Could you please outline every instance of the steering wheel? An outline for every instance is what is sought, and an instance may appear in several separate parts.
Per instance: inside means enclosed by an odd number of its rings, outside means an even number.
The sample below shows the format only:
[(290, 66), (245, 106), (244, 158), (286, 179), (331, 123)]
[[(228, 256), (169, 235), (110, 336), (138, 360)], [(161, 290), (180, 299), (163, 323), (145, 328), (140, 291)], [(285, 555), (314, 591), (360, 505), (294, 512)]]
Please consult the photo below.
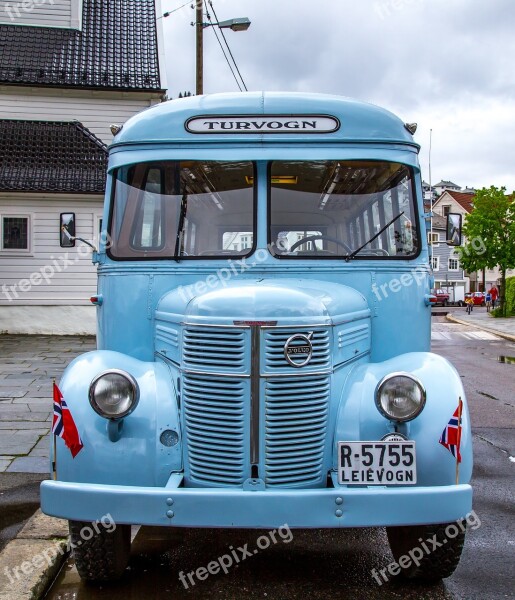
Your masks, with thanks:
[[(291, 246), (290, 251), (294, 251), (298, 247), (305, 243), (312, 241), (319, 240), (324, 240), (336, 243), (338, 245), (342, 246), (349, 254), (352, 253), (352, 249), (345, 243), (335, 238), (334, 238), (320, 234), (318, 235), (307, 236), (301, 239), (296, 242)], [(315, 252), (319, 251), (314, 243)]]

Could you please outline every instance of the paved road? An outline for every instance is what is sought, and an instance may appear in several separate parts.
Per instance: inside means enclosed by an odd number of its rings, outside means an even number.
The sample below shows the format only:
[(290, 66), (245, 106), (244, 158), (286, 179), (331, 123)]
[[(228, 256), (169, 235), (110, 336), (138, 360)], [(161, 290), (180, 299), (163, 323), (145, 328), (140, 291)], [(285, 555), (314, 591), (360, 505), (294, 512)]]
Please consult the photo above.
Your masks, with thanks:
[(247, 559), (225, 575), (212, 576), (186, 590), (177, 577), (180, 571), (191, 571), (246, 543), (255, 548), (258, 535), (252, 531), (172, 531), (142, 527), (134, 542), (130, 569), (125, 580), (114, 587), (95, 589), (81, 584), (71, 560), (46, 600), (102, 600), (199, 598), (289, 600), (308, 597), (314, 600), (331, 598), (359, 600), (390, 599), (472, 599), (491, 600), (515, 598), (514, 558), (515, 550), (513, 464), (509, 458), (515, 456), (514, 440), (515, 416), (515, 365), (498, 362), (498, 356), (515, 356), (515, 345), (492, 336), (486, 337), (469, 327), (448, 324), (438, 316), (434, 321), (433, 350), (453, 360), (463, 379), (470, 405), (475, 439), (474, 508), (481, 521), (481, 527), (469, 533), (461, 563), (455, 574), (444, 583), (434, 586), (413, 586), (391, 581), (379, 587), (371, 575), (371, 569), (381, 569), (391, 561), (385, 534), (382, 529), (313, 532), (295, 531), (291, 543), (280, 543)]
[(52, 407), (52, 377), (59, 379), (65, 367), (77, 356), (95, 347), (94, 337), (64, 336), (15, 336), (1, 335), (0, 340), (1, 355), (0, 366), (0, 472), (26, 472), (47, 474), (49, 470), (49, 454), (50, 442), (49, 437)]

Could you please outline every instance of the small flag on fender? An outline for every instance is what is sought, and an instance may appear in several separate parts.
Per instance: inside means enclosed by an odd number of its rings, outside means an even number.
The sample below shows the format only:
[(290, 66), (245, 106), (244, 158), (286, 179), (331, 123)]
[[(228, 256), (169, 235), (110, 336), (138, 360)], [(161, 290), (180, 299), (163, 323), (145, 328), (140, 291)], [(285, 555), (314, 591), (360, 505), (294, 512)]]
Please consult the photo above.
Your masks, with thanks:
[(449, 450), (456, 459), (458, 464), (461, 462), (460, 446), (461, 438), (462, 415), (463, 403), (460, 397), (458, 406), (442, 433), (439, 443)]
[(53, 388), (53, 404), (54, 408), (52, 429), (52, 433), (56, 436), (61, 437), (64, 441), (66, 445), (70, 450), (74, 459), (83, 447), (82, 441), (70, 411), (63, 397), (61, 392), (54, 381)]

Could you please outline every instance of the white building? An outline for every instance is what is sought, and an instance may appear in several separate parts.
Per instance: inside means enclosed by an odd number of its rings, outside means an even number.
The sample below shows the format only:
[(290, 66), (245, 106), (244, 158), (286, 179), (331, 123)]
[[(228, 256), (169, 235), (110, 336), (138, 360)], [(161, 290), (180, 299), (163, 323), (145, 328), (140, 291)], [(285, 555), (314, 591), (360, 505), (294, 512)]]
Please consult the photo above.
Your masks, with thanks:
[(446, 190), (451, 191), (460, 191), (461, 187), (451, 181), (442, 180), (433, 186), (433, 189), (438, 197), (440, 195)]
[(96, 292), (96, 273), (89, 255), (79, 243), (70, 248), (63, 247), (60, 232), (62, 212), (75, 223), (75, 236), (95, 241), (100, 230), (108, 145), (112, 139), (110, 124), (124, 122), (134, 114), (163, 100), (165, 88), (161, 34), (156, 17), (161, 15), (160, 0), (42, 0), (35, 2), (3, 0), (0, 4), (0, 333), (95, 333), (95, 310), (88, 299)]
[[(450, 190), (446, 190), (438, 199), (433, 206), (434, 214), (445, 217), (450, 213), (457, 213), (462, 215), (463, 223), (474, 208), (474, 193), (462, 192), (458, 192)], [(500, 270), (497, 268), (485, 270), (485, 286), (486, 290), (490, 289), (494, 284), (499, 288), (501, 277)], [(483, 272), (476, 272), (468, 273), (468, 277), (470, 282), (467, 291), (483, 291)], [(514, 270), (507, 270), (507, 277), (514, 275)]]

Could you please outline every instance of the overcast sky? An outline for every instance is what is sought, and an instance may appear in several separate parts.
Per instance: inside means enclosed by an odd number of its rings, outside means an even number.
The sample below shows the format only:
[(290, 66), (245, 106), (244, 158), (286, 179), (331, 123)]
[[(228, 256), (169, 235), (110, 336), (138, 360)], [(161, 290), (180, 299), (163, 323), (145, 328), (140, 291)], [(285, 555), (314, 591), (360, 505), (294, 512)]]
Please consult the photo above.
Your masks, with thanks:
[[(422, 147), (420, 157), (424, 179), (428, 182), (429, 133), (432, 128), (432, 183), (449, 179), (463, 187), (506, 186), (509, 192), (515, 190), (515, 0), (212, 0), (219, 20), (247, 16), (253, 23), (247, 32), (224, 32), (249, 90), (324, 92), (348, 96), (383, 106), (408, 122), (420, 124), (415, 138)], [(188, 4), (163, 21), (165, 40), (169, 95), (176, 98), (181, 91), (195, 91), (195, 29), (189, 25), (195, 14)], [(212, 30), (207, 28), (204, 35), (204, 92), (239, 91)], [(162, 0), (164, 10), (172, 10), (184, 4), (184, 0)]]

